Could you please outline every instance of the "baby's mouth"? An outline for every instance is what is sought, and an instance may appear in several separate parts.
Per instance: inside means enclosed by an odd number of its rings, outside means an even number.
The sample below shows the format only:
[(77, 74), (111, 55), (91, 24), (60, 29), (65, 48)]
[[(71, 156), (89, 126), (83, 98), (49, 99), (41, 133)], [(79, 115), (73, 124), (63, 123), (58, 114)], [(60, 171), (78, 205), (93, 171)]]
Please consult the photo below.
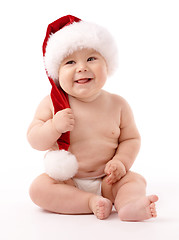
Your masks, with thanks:
[(81, 84), (85, 84), (91, 81), (93, 79), (91, 78), (84, 78), (76, 80), (75, 79), (75, 83)]

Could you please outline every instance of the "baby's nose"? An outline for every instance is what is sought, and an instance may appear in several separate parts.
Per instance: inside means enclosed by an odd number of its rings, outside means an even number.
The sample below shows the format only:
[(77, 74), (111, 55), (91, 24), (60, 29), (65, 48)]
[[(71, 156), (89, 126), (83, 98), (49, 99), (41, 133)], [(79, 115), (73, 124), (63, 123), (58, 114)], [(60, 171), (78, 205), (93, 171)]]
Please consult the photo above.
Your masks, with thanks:
[(88, 70), (86, 65), (84, 64), (79, 64), (81, 65), (77, 66), (77, 72), (86, 72)]
[(78, 69), (78, 72), (86, 72), (88, 70), (85, 68), (82, 68)]

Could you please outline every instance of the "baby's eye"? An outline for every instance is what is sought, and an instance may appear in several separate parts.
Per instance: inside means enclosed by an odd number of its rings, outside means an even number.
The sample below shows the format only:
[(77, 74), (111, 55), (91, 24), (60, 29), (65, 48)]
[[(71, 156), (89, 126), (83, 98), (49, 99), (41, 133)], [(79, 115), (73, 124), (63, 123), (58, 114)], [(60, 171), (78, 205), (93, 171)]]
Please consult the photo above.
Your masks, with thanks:
[(90, 57), (86, 60), (89, 61), (93, 61), (97, 59), (94, 57)]
[(66, 62), (66, 64), (74, 64), (76, 62), (73, 60), (69, 60), (71, 61)]

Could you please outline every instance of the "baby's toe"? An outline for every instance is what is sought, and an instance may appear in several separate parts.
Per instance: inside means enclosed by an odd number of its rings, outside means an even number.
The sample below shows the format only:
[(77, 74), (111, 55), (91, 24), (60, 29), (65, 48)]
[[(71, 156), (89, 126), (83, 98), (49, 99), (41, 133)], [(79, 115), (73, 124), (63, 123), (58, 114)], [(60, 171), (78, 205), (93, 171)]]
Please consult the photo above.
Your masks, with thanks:
[(151, 203), (150, 205), (150, 209), (152, 217), (157, 217), (156, 208), (155, 207), (155, 203)]
[(150, 209), (155, 209), (155, 203), (151, 203), (150, 205)]

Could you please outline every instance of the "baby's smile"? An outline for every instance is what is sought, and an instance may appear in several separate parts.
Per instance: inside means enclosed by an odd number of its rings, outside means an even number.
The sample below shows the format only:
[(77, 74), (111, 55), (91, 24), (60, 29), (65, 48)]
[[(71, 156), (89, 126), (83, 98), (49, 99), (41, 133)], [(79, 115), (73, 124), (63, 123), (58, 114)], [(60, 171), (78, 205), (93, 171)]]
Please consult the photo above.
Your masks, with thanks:
[(92, 78), (81, 78), (77, 80), (75, 80), (75, 83), (80, 84), (86, 84), (90, 82), (92, 82), (90, 81), (94, 79)]

